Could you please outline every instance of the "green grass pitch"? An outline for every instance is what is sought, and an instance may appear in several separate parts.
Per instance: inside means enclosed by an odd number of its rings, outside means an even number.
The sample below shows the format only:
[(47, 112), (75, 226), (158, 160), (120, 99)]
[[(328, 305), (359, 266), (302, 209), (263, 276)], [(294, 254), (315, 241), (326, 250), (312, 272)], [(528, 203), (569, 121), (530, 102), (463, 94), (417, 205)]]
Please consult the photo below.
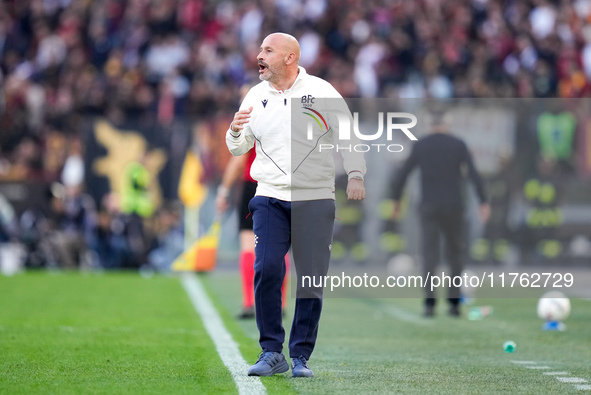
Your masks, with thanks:
[[(33, 272), (0, 279), (0, 394), (128, 394), (237, 393), (236, 387), (177, 278), (160, 276), (146, 279), (134, 273), (93, 274)], [(386, 393), (487, 393), (587, 393), (542, 372), (563, 371), (591, 382), (591, 301), (571, 298), (572, 308), (565, 332), (543, 332), (535, 311), (537, 299), (476, 299), (475, 305), (493, 305), (494, 314), (480, 321), (450, 318), (445, 313), (446, 306), (441, 303), (433, 320), (421, 318), (421, 301), (416, 299), (335, 299), (325, 299), (317, 347), (310, 362), (316, 376), (312, 379), (292, 379), (288, 373), (261, 379), (269, 393), (333, 394)], [(239, 280), (236, 273), (218, 272), (200, 278), (247, 362), (254, 362), (258, 353), (257, 332), (254, 321), (237, 321), (233, 318), (240, 308)], [(518, 347), (514, 354), (505, 353), (501, 345), (507, 340), (514, 340)], [(537, 366), (551, 369), (530, 369), (510, 361), (535, 361)], [(293, 308), (291, 299), (284, 325), (289, 328)]]

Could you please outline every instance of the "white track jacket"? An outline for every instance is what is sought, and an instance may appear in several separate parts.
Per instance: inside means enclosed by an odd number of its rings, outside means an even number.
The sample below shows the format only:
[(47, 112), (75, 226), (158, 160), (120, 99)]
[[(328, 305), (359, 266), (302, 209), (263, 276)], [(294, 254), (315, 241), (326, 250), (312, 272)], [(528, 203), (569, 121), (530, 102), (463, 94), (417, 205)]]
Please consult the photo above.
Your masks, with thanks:
[[(249, 90), (240, 107), (240, 111), (253, 106), (250, 121), (236, 134), (230, 128), (226, 134), (226, 143), (231, 153), (236, 156), (244, 154), (256, 145), (256, 157), (251, 168), (251, 175), (258, 183), (256, 195), (270, 197), (285, 201), (295, 201), (325, 199), (334, 199), (335, 181), (334, 149), (330, 149), (331, 144), (335, 147), (333, 132), (338, 130), (338, 119), (327, 112), (323, 99), (334, 99), (344, 104), (342, 97), (331, 84), (324, 80), (307, 74), (304, 68), (299, 67), (299, 73), (292, 87), (284, 92), (278, 91), (267, 81), (263, 81)], [(352, 149), (338, 150), (343, 158), (343, 165), (349, 179), (356, 176), (364, 177), (366, 170), (365, 160), (362, 153), (357, 153)], [(292, 125), (292, 113), (295, 117)]]

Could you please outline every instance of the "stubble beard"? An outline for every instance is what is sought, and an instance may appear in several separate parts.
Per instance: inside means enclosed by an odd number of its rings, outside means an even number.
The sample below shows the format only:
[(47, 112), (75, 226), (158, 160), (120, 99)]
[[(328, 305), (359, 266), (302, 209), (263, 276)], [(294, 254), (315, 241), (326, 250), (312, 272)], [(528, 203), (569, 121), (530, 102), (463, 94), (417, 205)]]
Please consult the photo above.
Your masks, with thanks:
[(266, 72), (267, 73), (265, 76), (265, 73), (259, 74), (259, 78), (261, 81), (265, 81), (272, 82), (273, 78), (275, 74), (267, 67)]
[(275, 66), (272, 70), (269, 65), (267, 65), (266, 72), (262, 74), (259, 74), (259, 79), (262, 81), (266, 81), (272, 84), (276, 82), (281, 80), (282, 71), (280, 67)]

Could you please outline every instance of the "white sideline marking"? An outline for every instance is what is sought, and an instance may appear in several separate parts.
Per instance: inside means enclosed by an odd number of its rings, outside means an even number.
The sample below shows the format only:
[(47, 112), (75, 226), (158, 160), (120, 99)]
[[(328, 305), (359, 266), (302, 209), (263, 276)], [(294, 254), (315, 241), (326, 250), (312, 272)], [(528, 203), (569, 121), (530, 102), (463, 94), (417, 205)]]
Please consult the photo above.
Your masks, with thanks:
[(588, 381), (582, 378), (576, 377), (556, 377), (557, 380), (564, 383), (587, 383)]
[(181, 281), (195, 309), (200, 316), (207, 331), (214, 343), (217, 351), (221, 359), (230, 372), (238, 388), (239, 394), (266, 394), (266, 389), (258, 377), (251, 377), (247, 376), (247, 371), (249, 367), (239, 351), (238, 346), (224, 325), (222, 320), (203, 288), (197, 276), (193, 273), (184, 273), (181, 277)]
[[(580, 384), (583, 383), (589, 383), (586, 379), (578, 377), (562, 377), (569, 374), (569, 372), (563, 371), (552, 371), (548, 372), (542, 372), (543, 375), (552, 376), (562, 376), (560, 377), (554, 377), (562, 383), (568, 383), (573, 384), (573, 387), (577, 390), (591, 390), (591, 385), (587, 384)], [(512, 363), (520, 365), (524, 367), (528, 369), (539, 370), (552, 369), (548, 366), (535, 365), (539, 362), (533, 361), (509, 361)], [(534, 365), (532, 366), (523, 366), (524, 365)]]

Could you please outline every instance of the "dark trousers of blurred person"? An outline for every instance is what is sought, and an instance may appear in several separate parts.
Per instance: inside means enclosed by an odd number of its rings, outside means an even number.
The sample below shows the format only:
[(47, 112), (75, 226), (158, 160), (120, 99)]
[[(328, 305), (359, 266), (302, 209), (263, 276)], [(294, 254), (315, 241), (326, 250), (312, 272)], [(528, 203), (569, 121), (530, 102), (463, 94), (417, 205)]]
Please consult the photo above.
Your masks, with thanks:
[(122, 263), (122, 267), (126, 269), (135, 269), (140, 267), (147, 262), (148, 245), (147, 236), (144, 227), (143, 217), (142, 217), (134, 212), (126, 216), (126, 230), (128, 249), (128, 253)]
[(82, 235), (74, 232), (66, 231), (53, 231), (48, 240), (49, 245), (47, 246), (51, 251), (50, 253), (58, 266), (69, 269), (79, 267), (83, 260), (87, 251), (86, 241)]
[(126, 259), (130, 254), (128, 244), (124, 236), (113, 234), (101, 228), (91, 239), (88, 246), (94, 253), (98, 261), (96, 263), (98, 267), (105, 269), (119, 269), (123, 267)]
[[(436, 305), (435, 293), (431, 287), (432, 281), (429, 277), (436, 273), (437, 267), (440, 261), (441, 239), (444, 240), (446, 260), (452, 272), (444, 274), (452, 279), (456, 276), (461, 276), (464, 266), (464, 226), (463, 209), (459, 207), (451, 207), (423, 206), (420, 210), (422, 243), (423, 269), (423, 276), (427, 279), (425, 290), (425, 302), (427, 309), (431, 309)], [(453, 286), (453, 281), (448, 288), (448, 301), (454, 309), (459, 305), (460, 297), (460, 287)]]

